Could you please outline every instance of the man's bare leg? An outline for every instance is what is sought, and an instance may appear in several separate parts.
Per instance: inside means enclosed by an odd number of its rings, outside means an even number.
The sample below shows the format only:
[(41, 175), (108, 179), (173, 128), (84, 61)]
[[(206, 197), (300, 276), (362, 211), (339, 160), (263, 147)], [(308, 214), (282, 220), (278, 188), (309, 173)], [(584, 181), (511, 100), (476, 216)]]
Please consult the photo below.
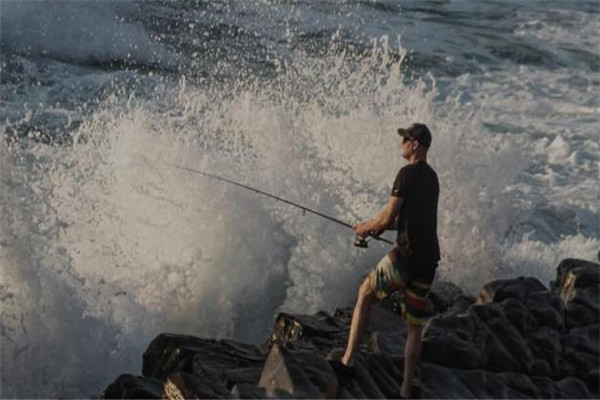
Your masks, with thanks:
[(409, 398), (413, 384), (414, 372), (419, 363), (420, 359), (422, 343), (422, 334), (423, 326), (417, 326), (408, 324), (408, 332), (405, 347), (404, 377), (401, 389), (401, 396), (404, 398)]
[(345, 353), (341, 359), (341, 361), (344, 365), (351, 366), (353, 365), (360, 338), (368, 322), (373, 301), (375, 298), (375, 294), (371, 288), (370, 277), (368, 276), (363, 282), (359, 290), (358, 297), (353, 313), (347, 347)]

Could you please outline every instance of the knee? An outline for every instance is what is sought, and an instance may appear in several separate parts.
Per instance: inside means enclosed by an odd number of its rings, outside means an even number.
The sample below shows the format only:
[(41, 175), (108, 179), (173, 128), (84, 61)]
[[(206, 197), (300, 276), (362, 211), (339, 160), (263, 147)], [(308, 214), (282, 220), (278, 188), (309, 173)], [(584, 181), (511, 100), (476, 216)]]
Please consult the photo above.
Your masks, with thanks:
[(371, 281), (369, 276), (368, 275), (361, 285), (359, 291), (358, 296), (359, 300), (366, 301), (371, 301), (375, 296), (375, 294), (373, 290), (371, 285)]

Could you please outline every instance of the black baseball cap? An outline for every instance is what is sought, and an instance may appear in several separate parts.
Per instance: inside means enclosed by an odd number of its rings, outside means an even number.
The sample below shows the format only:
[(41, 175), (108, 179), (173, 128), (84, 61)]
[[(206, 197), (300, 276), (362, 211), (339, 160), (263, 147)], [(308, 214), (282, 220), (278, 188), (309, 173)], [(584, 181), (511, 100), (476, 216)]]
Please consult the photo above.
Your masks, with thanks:
[(426, 125), (419, 123), (415, 123), (406, 128), (407, 129), (401, 128), (398, 129), (398, 134), (403, 137), (413, 140), (417, 141), (425, 147), (428, 148), (430, 147), (432, 139), (431, 134), (429, 130)]

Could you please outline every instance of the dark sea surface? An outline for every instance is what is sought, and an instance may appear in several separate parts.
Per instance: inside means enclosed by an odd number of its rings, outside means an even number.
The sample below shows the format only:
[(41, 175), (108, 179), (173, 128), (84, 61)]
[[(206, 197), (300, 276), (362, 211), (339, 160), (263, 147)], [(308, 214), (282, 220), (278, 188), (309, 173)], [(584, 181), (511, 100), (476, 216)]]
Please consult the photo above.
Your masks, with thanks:
[(242, 182), (352, 223), (374, 216), (384, 205), (397, 170), (403, 166), (396, 129), (417, 121), (427, 123), (434, 136), (429, 161), (440, 177), (441, 191), (438, 226), (442, 255), (438, 277), (453, 282), (474, 295), (488, 280), (529, 274), (548, 285), (560, 260), (569, 256), (594, 260), (600, 247), (600, 9), (599, 1), (184, 1), (0, 1), (0, 271), (1, 397), (94, 397), (121, 372), (140, 373), (142, 352), (156, 334), (166, 331), (257, 342), (265, 339), (277, 311), (312, 312), (351, 305), (360, 278), (387, 250), (374, 242), (367, 251), (354, 248), (352, 231), (265, 197), (173, 168), (168, 163), (188, 166)]

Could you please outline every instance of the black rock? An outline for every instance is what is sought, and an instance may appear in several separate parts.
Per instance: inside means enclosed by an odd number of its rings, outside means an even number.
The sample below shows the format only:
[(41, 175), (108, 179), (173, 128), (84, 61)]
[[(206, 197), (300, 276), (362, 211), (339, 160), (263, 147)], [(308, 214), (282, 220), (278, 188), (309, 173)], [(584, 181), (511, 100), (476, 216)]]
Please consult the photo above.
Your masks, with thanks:
[(587, 372), (584, 377), (584, 382), (586, 383), (588, 388), (596, 399), (600, 393), (600, 367), (595, 367)]
[(478, 316), (488, 330), (480, 329), (479, 334), (486, 334), (485, 351), (488, 355), (486, 368), (492, 371), (510, 371), (527, 373), (531, 368), (533, 364), (533, 355), (526, 342), (519, 332), (510, 322), (506, 317), (499, 306), (495, 304), (473, 305), (468, 312)]
[(438, 314), (446, 311), (451, 308), (459, 296), (463, 295), (463, 291), (453, 283), (441, 281), (436, 281), (432, 286), (429, 295), (429, 299), (433, 307), (433, 313)]
[(561, 298), (565, 304), (566, 308), (566, 321), (567, 329), (583, 326), (590, 324), (596, 324), (600, 323), (600, 265), (592, 262), (574, 259), (566, 259), (561, 262), (557, 269), (557, 278), (553, 285), (554, 289), (559, 292)]
[(456, 399), (473, 399), (478, 397), (466, 386), (461, 381), (459, 374), (463, 370), (444, 367), (430, 363), (421, 363), (420, 370), (420, 380), (422, 384), (422, 397), (428, 399), (437, 399), (441, 398)]
[(566, 306), (566, 325), (567, 329), (584, 326), (591, 324), (600, 324), (600, 285), (592, 285), (583, 288), (579, 288), (568, 290), (563, 298)]
[(366, 360), (366, 366), (377, 386), (383, 394), (385, 398), (400, 398), (400, 387), (402, 376), (400, 371), (398, 371), (392, 363), (386, 362), (385, 358), (379, 355), (369, 355)]
[(487, 351), (485, 348), (485, 341), (483, 337), (477, 333), (481, 324), (478, 318), (473, 315), (446, 316), (440, 315), (431, 319), (425, 329), (423, 335), (422, 360), (450, 367), (467, 369), (482, 368), (487, 364)]
[[(518, 330), (521, 335), (526, 335), (527, 333), (535, 331), (537, 328), (537, 321), (530, 312), (527, 306), (523, 301), (513, 298), (509, 298), (504, 300), (498, 305), (506, 317), (514, 327)], [(544, 292), (536, 292), (540, 294)]]
[(358, 384), (363, 392), (367, 398), (371, 398), (380, 399), (385, 398), (385, 396), (378, 386), (373, 378), (365, 361), (362, 357), (358, 357), (354, 364), (355, 375), (354, 379)]
[(554, 398), (571, 399), (589, 399), (593, 398), (590, 392), (585, 384), (580, 380), (576, 378), (572, 377), (568, 377), (554, 383)]
[(535, 375), (530, 378), (533, 384), (535, 384), (538, 390), (539, 398), (546, 399), (551, 399), (555, 398), (554, 393), (555, 384), (549, 377)]
[(454, 302), (451, 307), (446, 310), (445, 314), (454, 315), (462, 314), (467, 312), (468, 308), (474, 304), (476, 299), (466, 295), (462, 294), (455, 298)]
[[(594, 386), (594, 376), (589, 374), (589, 372), (599, 367), (600, 351), (600, 327), (596, 325), (572, 329), (563, 339), (564, 344), (560, 364), (562, 376), (574, 376), (586, 382), (590, 382)], [(589, 389), (594, 391), (595, 387), (593, 386)]]
[[(548, 327), (541, 327), (539, 330), (529, 335), (527, 339), (529, 346), (537, 360), (536, 359), (538, 366), (532, 366), (532, 375), (557, 376), (558, 373), (559, 362), (562, 350), (561, 335), (558, 331)], [(547, 367), (542, 366), (543, 370), (540, 370), (540, 361), (544, 361)]]
[(301, 348), (298, 349), (290, 348), (289, 351), (302, 367), (311, 382), (325, 398), (332, 398), (337, 394), (338, 386), (337, 377), (330, 364), (322, 355), (315, 351)]
[(271, 349), (264, 366), (259, 383), (259, 387), (263, 387), (268, 397), (280, 397), (307, 398), (312, 399), (321, 397), (320, 391), (310, 380), (301, 365), (291, 353), (282, 346), (278, 344), (274, 344)]
[(552, 284), (552, 288), (562, 293), (565, 287), (586, 287), (590, 285), (596, 285), (600, 284), (600, 264), (594, 263), (589, 261), (577, 259), (565, 259), (560, 262), (557, 268), (557, 278)]
[(114, 382), (107, 387), (100, 397), (103, 399), (162, 399), (163, 391), (164, 382), (159, 381), (151, 378), (136, 376), (128, 374), (122, 374)]
[(178, 372), (169, 375), (164, 386), (164, 398), (175, 400), (196, 399), (234, 398), (233, 396), (220, 382), (208, 379), (202, 379), (196, 376), (182, 372)]
[(533, 376), (550, 376), (552, 375), (552, 371), (550, 366), (548, 362), (542, 359), (534, 359), (534, 361), (531, 368), (530, 374)]
[(200, 347), (210, 345), (217, 342), (214, 340), (205, 340), (193, 336), (164, 333), (157, 336), (150, 344), (143, 356), (143, 361), (142, 372), (144, 376), (151, 377), (163, 380), (171, 373), (172, 364), (177, 363), (176, 357), (181, 360), (181, 348), (190, 348), (200, 346)]
[(548, 290), (538, 279), (531, 277), (520, 277), (514, 279), (496, 280), (486, 284), (480, 292), (477, 299), (477, 304), (483, 304), (493, 302), (498, 303), (508, 298), (514, 298), (523, 301), (531, 294), (536, 292)]
[[(423, 335), (422, 361), (414, 384), (421, 391), (412, 395), (427, 398), (588, 398), (600, 395), (600, 286), (598, 264), (569, 258), (560, 263), (551, 291), (547, 289), (535, 278), (520, 278), (494, 281), (484, 286), (476, 302), (451, 284), (437, 283), (429, 298), (436, 314), (426, 325)], [(362, 338), (352, 374), (336, 374), (324, 356), (339, 358), (347, 342), (352, 308), (337, 309), (332, 315), (322, 312), (312, 315), (280, 314), (269, 338), (261, 347), (228, 340), (204, 339), (185, 335), (161, 334), (153, 340), (144, 355), (143, 376), (122, 375), (102, 393), (103, 398), (289, 398), (398, 398), (403, 375), (405, 341), (408, 328), (395, 308), (382, 304), (373, 306), (369, 326)]]
[(565, 307), (563, 302), (557, 293), (549, 291), (537, 292), (531, 294), (527, 297), (525, 305), (529, 313), (536, 321), (537, 326), (540, 327), (547, 326), (560, 332), (565, 329)]
[(434, 364), (424, 364), (421, 368), (421, 378), (424, 398), (479, 398), (483, 399), (498, 398), (540, 398), (540, 388), (526, 375), (509, 372), (497, 373), (480, 369), (468, 370), (455, 369), (438, 366)]
[(241, 383), (233, 386), (232, 390), (232, 394), (234, 398), (239, 399), (264, 399), (268, 398), (263, 388), (250, 384)]
[(224, 369), (221, 373), (220, 378), (223, 383), (227, 388), (231, 390), (235, 385), (244, 384), (248, 384), (257, 386), (263, 369), (262, 366), (241, 368)]
[(274, 344), (280, 344), (292, 343), (300, 341), (313, 344), (317, 347), (330, 347), (334, 345), (332, 339), (340, 334), (342, 327), (339, 326), (335, 318), (324, 312), (320, 312), (313, 316), (307, 315), (293, 315), (285, 313), (281, 313), (277, 316), (275, 324), (269, 338), (263, 346), (263, 351), (268, 352)]

